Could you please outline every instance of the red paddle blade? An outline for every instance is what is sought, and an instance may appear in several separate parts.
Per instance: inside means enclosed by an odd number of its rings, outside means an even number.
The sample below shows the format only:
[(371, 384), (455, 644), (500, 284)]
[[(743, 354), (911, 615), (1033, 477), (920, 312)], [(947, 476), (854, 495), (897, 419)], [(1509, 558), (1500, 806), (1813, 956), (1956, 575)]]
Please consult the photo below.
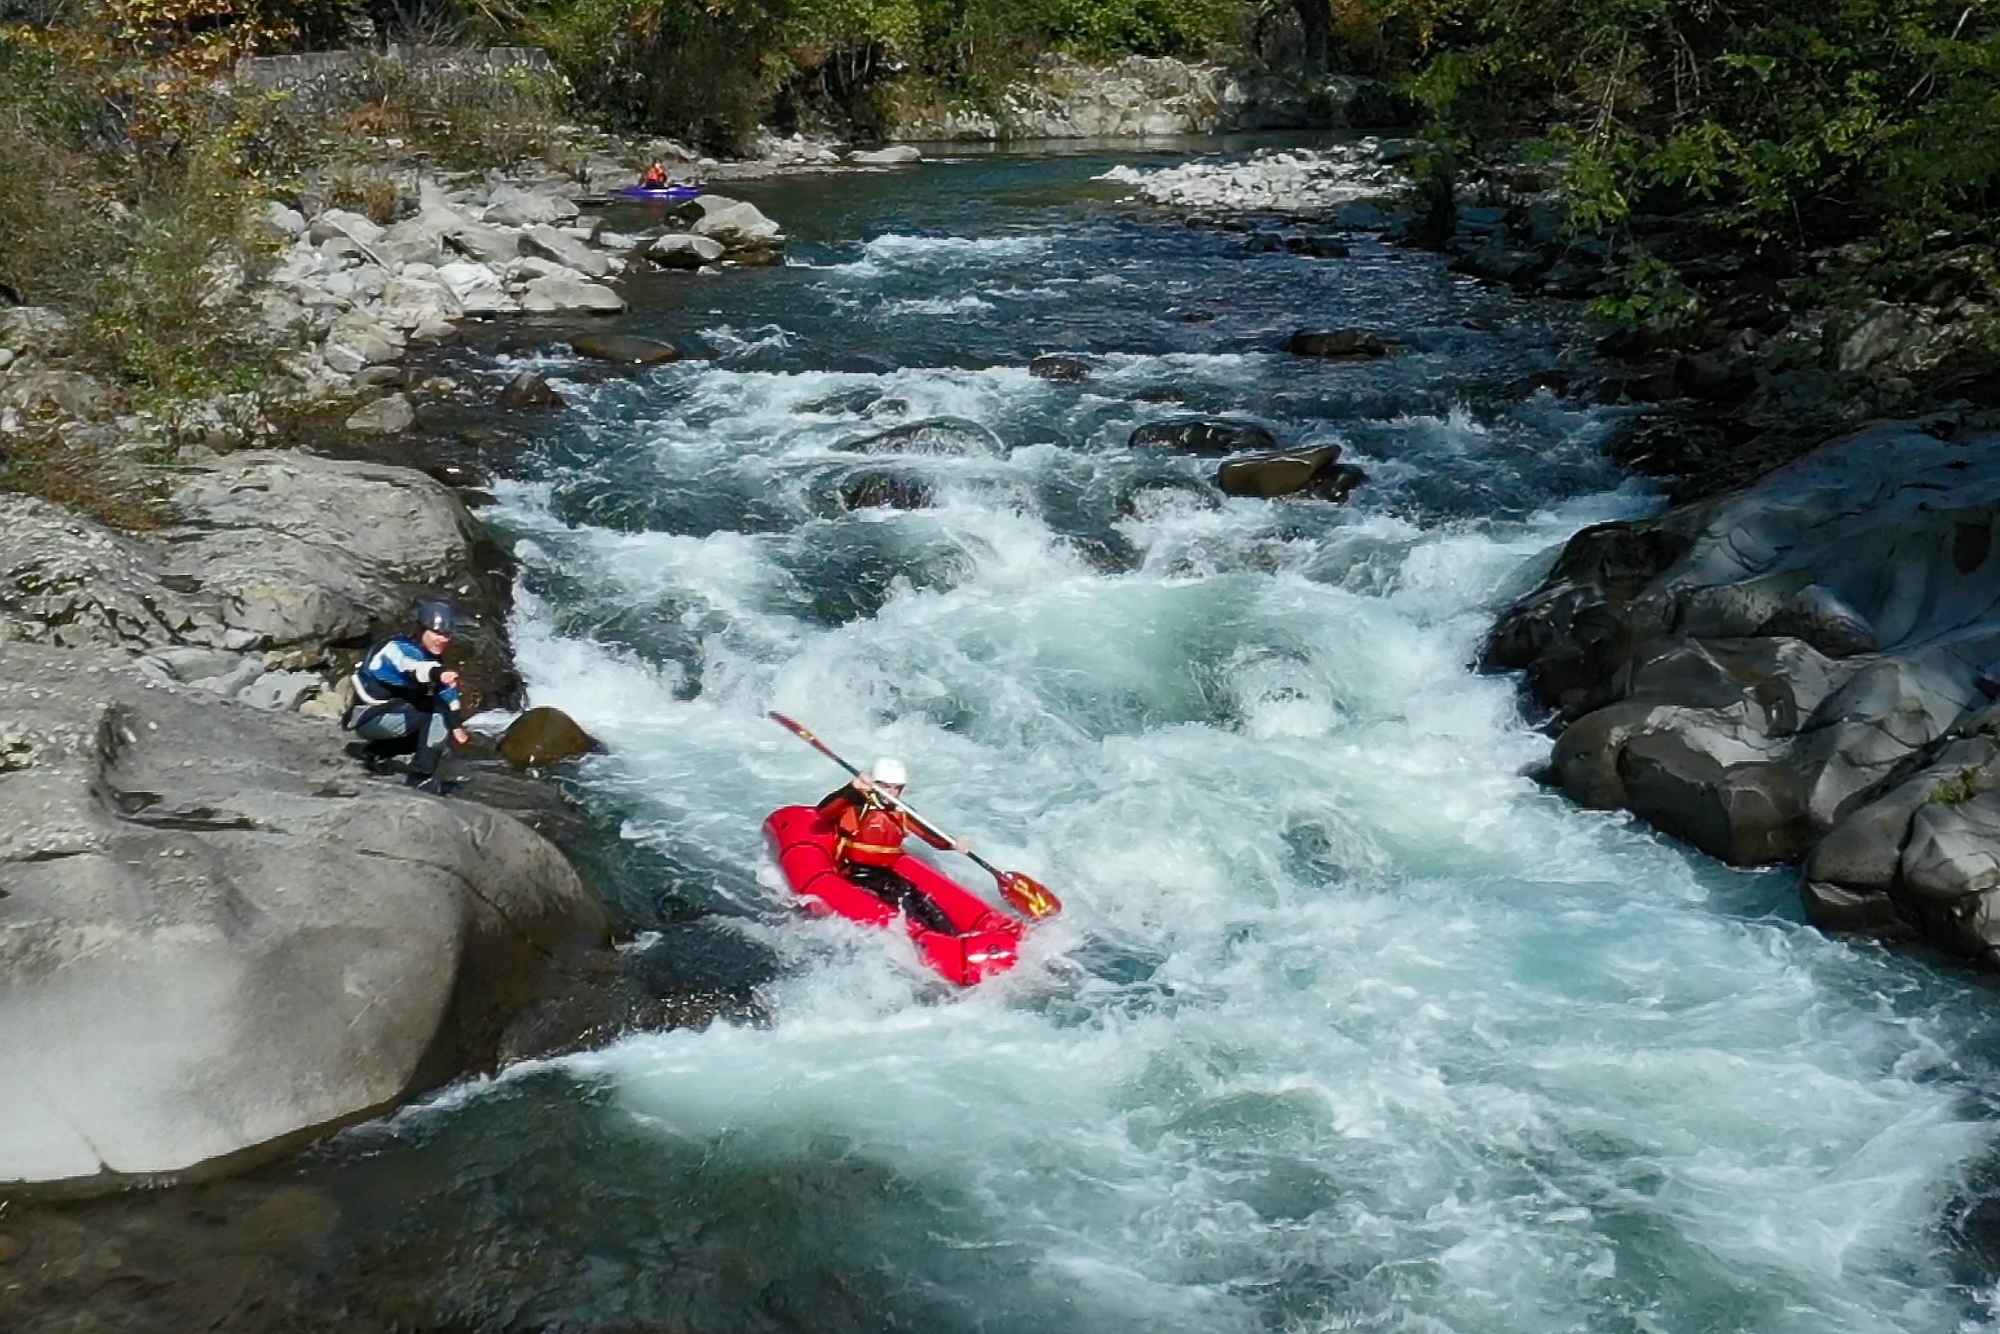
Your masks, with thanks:
[(1031, 919), (1038, 920), (1055, 915), (1062, 910), (1062, 903), (1049, 889), (1026, 875), (1007, 871), (1000, 877), (999, 892), (1004, 900)]

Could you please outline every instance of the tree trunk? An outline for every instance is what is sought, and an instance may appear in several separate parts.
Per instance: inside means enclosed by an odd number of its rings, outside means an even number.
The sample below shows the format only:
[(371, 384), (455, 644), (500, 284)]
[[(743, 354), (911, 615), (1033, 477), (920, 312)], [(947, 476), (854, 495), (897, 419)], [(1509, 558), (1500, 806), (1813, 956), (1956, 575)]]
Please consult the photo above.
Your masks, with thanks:
[(1328, 73), (1331, 32), (1331, 0), (1292, 0), (1292, 5), (1301, 22), (1303, 35), (1303, 73), (1308, 77), (1319, 77)]

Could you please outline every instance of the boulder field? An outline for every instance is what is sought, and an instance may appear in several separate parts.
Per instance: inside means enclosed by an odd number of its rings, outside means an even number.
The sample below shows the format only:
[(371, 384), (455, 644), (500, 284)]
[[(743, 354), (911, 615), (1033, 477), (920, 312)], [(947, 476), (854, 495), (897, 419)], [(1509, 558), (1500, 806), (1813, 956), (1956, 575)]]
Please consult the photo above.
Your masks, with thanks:
[(1916, 935), (1962, 958), (2000, 966), (2000, 678), (2000, 556), (1993, 535), (2000, 508), (2000, 433), (1948, 416), (1877, 424), (1830, 443), (1741, 491), (1675, 509), (1655, 519), (1597, 525), (1572, 537), (1542, 586), (1502, 615), (1481, 654), (1484, 669), (1524, 671), (1527, 692), (1560, 732), (1543, 778), (1588, 807), (1621, 808), (1733, 865), (1799, 861), (1809, 917), (1824, 928)]
[(340, 685), (353, 654), (427, 595), (449, 595), (474, 621), (460, 645), (472, 688), (492, 700), (513, 689), (501, 624), (503, 587), (476, 526), (446, 488), (413, 470), (294, 454), (240, 453), (185, 470), (175, 488), (172, 525), (156, 534), (119, 534), (28, 496), (0, 497), (0, 1071), (0, 1183), (82, 1191), (224, 1171), (268, 1156), (496, 1059), (509, 1018), (539, 1002), (573, 956), (606, 943), (610, 921), (559, 851), (511, 816), (467, 800), (428, 797), (367, 774), (342, 752)]

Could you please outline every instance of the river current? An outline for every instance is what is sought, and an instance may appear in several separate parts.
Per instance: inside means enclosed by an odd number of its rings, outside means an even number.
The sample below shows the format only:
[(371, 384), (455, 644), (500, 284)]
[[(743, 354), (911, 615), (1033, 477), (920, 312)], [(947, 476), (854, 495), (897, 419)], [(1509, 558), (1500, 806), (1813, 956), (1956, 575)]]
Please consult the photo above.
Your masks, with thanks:
[[(454, 1090), (331, 1149), (349, 1258), (409, 1329), (1111, 1333), (1127, 1331), (1943, 1331), (1986, 1327), (1989, 1281), (1948, 1225), (1994, 1145), (1991, 999), (1970, 979), (1802, 925), (1791, 873), (1732, 873), (1617, 816), (1578, 810), (1524, 776), (1550, 744), (1521, 717), (1512, 683), (1467, 668), (1496, 607), (1531, 584), (1568, 533), (1657, 503), (1600, 455), (1609, 420), (1537, 387), (1583, 354), (1571, 312), (1490, 292), (1367, 236), (1342, 261), (1247, 253), (1243, 237), (1138, 211), (1095, 176), (1132, 153), (933, 162), (915, 171), (744, 188), (792, 234), (788, 267), (646, 280), (636, 326), (708, 356), (625, 376), (557, 355), (523, 356), (574, 404), (490, 516), (522, 562), (516, 637), (533, 702), (560, 705), (614, 745), (578, 775), (578, 795), (617, 831), (615, 883), (635, 921), (766, 959), (760, 1018), (637, 1036)], [(797, 916), (760, 842), (762, 815), (836, 787), (840, 774), (763, 717), (791, 712), (853, 757), (904, 756), (925, 815), (1060, 892), (1068, 911), (1032, 934), (1021, 969), (967, 993), (940, 985), (899, 935)], [(1339, 442), (1371, 479), (1347, 504), (1222, 499), (1207, 461), (1126, 446), (1133, 426), (1192, 411), (1246, 414), (1293, 443)], [(1295, 326), (1374, 329), (1401, 346), (1379, 362), (1315, 363), (1271, 350)], [(841, 490), (871, 471), (929, 491), (925, 509), (846, 508)], [(1087, 382), (1031, 379), (1025, 363), (1044, 350), (1094, 356)], [(952, 423), (893, 454), (856, 443), (920, 418)], [(958, 857), (938, 860), (983, 893), (991, 881)]]

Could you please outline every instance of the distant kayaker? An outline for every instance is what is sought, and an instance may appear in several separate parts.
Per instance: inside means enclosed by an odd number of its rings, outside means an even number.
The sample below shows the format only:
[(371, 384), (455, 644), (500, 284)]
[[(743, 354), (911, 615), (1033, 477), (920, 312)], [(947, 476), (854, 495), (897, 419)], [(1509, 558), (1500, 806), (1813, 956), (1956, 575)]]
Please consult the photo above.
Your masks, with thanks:
[(383, 772), (395, 756), (410, 755), (407, 785), (435, 793), (443, 791), (436, 774), (447, 744), (469, 745), (470, 735), (461, 724), (460, 673), (445, 668), (441, 659), (453, 641), (457, 618), (451, 605), (431, 601), (418, 608), (415, 637), (399, 636), (382, 641), (369, 650), (352, 676), (354, 702), (342, 725), (363, 740), (355, 750), (372, 771)]
[(970, 851), (967, 843), (949, 840), (916, 823), (892, 803), (900, 798), (909, 780), (903, 761), (888, 756), (877, 760), (869, 770), (818, 803), (817, 810), (833, 822), (837, 836), (835, 855), (842, 876), (898, 907), (914, 919), (937, 930), (952, 931), (950, 920), (930, 899), (891, 869), (904, 854), (904, 839), (913, 832), (937, 849), (962, 853)]
[(643, 189), (664, 189), (669, 183), (669, 175), (667, 170), (657, 158), (646, 169), (642, 175), (639, 184)]

